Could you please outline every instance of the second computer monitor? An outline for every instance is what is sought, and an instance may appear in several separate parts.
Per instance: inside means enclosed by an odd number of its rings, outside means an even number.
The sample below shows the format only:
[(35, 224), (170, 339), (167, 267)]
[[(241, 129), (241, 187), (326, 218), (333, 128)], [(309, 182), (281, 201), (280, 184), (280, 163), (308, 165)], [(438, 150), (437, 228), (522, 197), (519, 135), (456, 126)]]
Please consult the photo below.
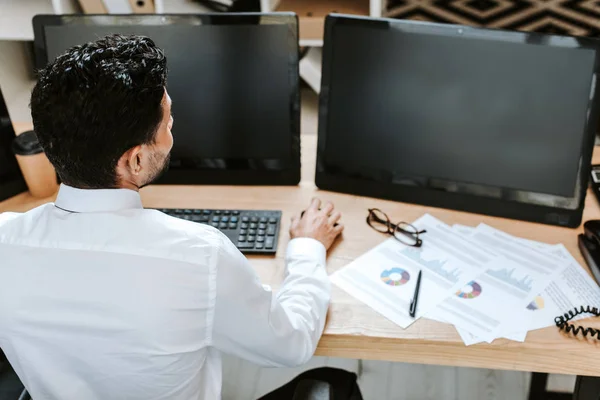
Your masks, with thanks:
[(174, 140), (170, 169), (158, 183), (197, 184), (297, 184), (300, 179), (300, 121), (297, 17), (290, 13), (267, 14), (251, 13), (247, 14), (160, 15), (118, 15), (68, 16), (44, 15), (34, 17), (35, 47), (38, 67), (42, 67), (72, 46), (95, 40), (113, 33), (143, 35), (152, 38), (166, 53), (169, 72), (167, 88), (173, 103), (172, 109), (175, 121), (173, 132)]
[(599, 106), (597, 78), (600, 68), (600, 41), (588, 38), (577, 38), (521, 32), (511, 32), (399, 20), (332, 15), (326, 21), (323, 55), (323, 70), (320, 102), (318, 155), (316, 183), (319, 188), (561, 225), (576, 226), (581, 222)]

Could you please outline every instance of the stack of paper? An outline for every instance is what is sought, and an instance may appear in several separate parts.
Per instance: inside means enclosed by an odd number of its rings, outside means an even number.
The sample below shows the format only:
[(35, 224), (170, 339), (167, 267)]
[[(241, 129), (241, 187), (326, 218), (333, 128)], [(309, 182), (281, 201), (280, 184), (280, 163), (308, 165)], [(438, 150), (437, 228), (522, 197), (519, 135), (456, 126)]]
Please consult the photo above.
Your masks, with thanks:
[[(553, 325), (555, 317), (578, 305), (600, 305), (600, 289), (593, 279), (589, 276), (562, 245), (548, 245), (517, 238), (483, 224), (476, 227), (449, 226), (428, 214), (412, 224), (428, 231), (422, 236), (423, 246), (419, 248), (409, 247), (392, 238), (371, 250), (331, 276), (332, 282), (405, 329), (421, 316), (455, 325), (465, 344), (469, 345), (502, 337), (523, 342), (528, 331)], [(423, 272), (416, 318), (411, 318), (408, 313), (419, 269)]]

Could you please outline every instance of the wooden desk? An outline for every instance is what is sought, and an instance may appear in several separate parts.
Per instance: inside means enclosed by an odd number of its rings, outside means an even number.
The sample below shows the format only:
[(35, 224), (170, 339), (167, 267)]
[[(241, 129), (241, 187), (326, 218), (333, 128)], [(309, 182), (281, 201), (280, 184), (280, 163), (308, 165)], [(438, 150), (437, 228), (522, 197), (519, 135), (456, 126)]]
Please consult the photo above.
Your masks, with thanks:
[[(421, 318), (405, 331), (333, 285), (333, 298), (324, 335), (317, 350), (317, 355), (363, 359), (374, 359), (414, 363), (596, 376), (600, 376), (600, 342), (573, 339), (565, 336), (553, 327), (530, 332), (524, 344), (500, 339), (491, 344), (483, 344), (466, 347), (452, 326)], [(343, 214), (343, 221), (346, 227), (343, 237), (331, 251), (328, 258), (328, 272), (332, 273), (388, 237), (366, 227), (365, 219), (368, 207), (379, 207), (396, 220), (413, 221), (425, 213), (429, 213), (449, 224), (459, 223), (473, 226), (483, 222), (512, 234), (549, 243), (563, 243), (581, 264), (585, 265), (577, 246), (576, 237), (580, 230), (548, 226), (428, 207), (329, 192), (317, 190), (314, 183), (316, 136), (304, 136), (302, 140), (302, 181), (298, 187), (182, 186), (151, 186), (142, 190), (143, 204), (148, 207), (282, 209), (284, 228), (292, 215), (302, 210), (314, 196), (333, 201)], [(250, 258), (263, 281), (277, 288), (281, 281), (284, 267), (284, 253), (289, 236), (283, 228), (276, 257), (259, 256)], [(24, 211), (53, 199), (35, 200), (27, 194), (22, 194), (0, 203), (0, 211)], [(587, 197), (584, 220), (600, 218), (600, 209), (595, 198), (590, 192)], [(16, 124), (16, 131), (21, 132), (30, 127), (26, 124)], [(600, 151), (594, 155), (594, 162), (600, 162)], [(595, 327), (600, 327), (600, 323), (594, 322)]]

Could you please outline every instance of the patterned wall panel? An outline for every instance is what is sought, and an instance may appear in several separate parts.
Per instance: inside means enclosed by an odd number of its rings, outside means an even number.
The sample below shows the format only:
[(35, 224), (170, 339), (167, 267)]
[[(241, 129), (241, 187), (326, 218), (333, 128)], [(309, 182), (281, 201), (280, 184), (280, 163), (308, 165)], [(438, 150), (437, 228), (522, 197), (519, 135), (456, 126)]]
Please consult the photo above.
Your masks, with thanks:
[(387, 9), (385, 16), (395, 18), (458, 24), (481, 27), (528, 31), (583, 36), (600, 37), (600, 0), (535, 0), (531, 1), (517, 0), (388, 0)]

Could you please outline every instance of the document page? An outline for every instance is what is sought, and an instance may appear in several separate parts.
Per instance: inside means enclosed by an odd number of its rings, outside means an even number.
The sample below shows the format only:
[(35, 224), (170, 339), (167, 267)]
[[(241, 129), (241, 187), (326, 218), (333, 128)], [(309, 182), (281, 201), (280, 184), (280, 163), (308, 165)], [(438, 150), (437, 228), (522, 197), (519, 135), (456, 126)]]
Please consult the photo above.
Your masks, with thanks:
[[(512, 324), (527, 324), (526, 317), (517, 310), (523, 310), (548, 283), (558, 273), (565, 267), (564, 263), (546, 256), (538, 257), (531, 253), (531, 249), (522, 243), (514, 243), (502, 235), (503, 233), (485, 225), (480, 225), (475, 230), (462, 226), (452, 228), (455, 234), (469, 239), (470, 246), (486, 252), (489, 259), (484, 273), (444, 301), (425, 317), (450, 323), (461, 329), (463, 334), (470, 333), (479, 340), (492, 341), (505, 333), (512, 336), (513, 332), (505, 332), (508, 321)], [(523, 337), (522, 332), (516, 332), (517, 337)]]
[[(553, 278), (549, 284), (521, 311), (522, 316), (516, 320), (526, 320), (521, 330), (516, 332), (514, 323), (506, 324), (498, 334), (499, 336), (518, 341), (525, 338), (527, 331), (555, 325), (554, 318), (576, 307), (589, 305), (596, 306), (600, 304), (600, 287), (577, 262), (563, 245), (551, 245), (513, 236), (486, 226), (485, 231), (495, 233), (495, 237), (501, 237), (505, 247), (508, 240), (517, 246), (515, 252), (521, 255), (528, 254), (526, 258), (540, 261), (539, 256), (543, 262), (561, 262), (564, 266), (561, 272)], [(456, 328), (466, 345), (478, 343), (486, 340), (465, 329)], [(454, 230), (469, 237), (478, 230), (461, 225), (453, 226)], [(582, 316), (575, 319), (586, 318)], [(529, 249), (523, 249), (523, 245)]]
[[(481, 272), (481, 263), (485, 254), (469, 248), (465, 240), (452, 232), (449, 226), (429, 215), (425, 215), (413, 223), (417, 228), (428, 230), (422, 235), (423, 245), (419, 248), (407, 246), (392, 237), (358, 258), (347, 266), (331, 275), (331, 281), (351, 295), (368, 305), (387, 318), (404, 328), (434, 308), (448, 295), (457, 291)], [(415, 288), (418, 271), (423, 271), (417, 309), (416, 318), (409, 317), (409, 309)]]

